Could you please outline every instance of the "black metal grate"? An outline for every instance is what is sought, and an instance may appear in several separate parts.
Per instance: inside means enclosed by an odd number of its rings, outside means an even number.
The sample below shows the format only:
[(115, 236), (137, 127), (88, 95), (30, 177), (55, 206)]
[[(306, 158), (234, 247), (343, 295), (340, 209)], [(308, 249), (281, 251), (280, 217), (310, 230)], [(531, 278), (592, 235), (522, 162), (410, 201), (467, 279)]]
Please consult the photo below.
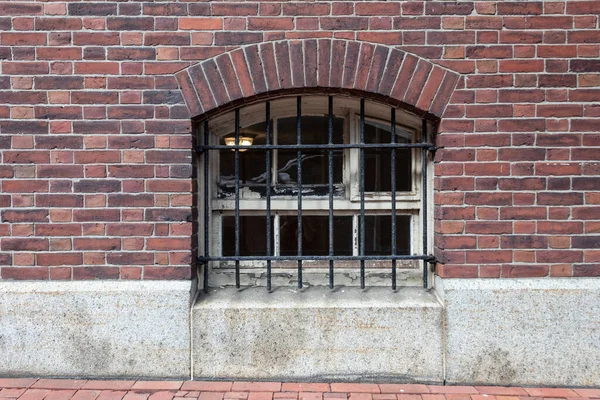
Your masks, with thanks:
[[(208, 289), (208, 263), (212, 261), (235, 262), (235, 277), (236, 287), (240, 288), (240, 261), (266, 261), (267, 290), (271, 291), (271, 262), (276, 261), (297, 261), (297, 288), (303, 288), (302, 271), (303, 261), (329, 261), (329, 287), (333, 289), (335, 261), (360, 261), (360, 287), (365, 289), (365, 261), (391, 261), (391, 286), (394, 291), (397, 287), (396, 261), (401, 260), (423, 260), (423, 286), (428, 287), (428, 271), (427, 264), (435, 262), (435, 258), (428, 254), (428, 237), (427, 216), (428, 194), (427, 161), (428, 152), (436, 150), (434, 145), (428, 142), (428, 125), (426, 119), (422, 120), (422, 143), (396, 143), (396, 108), (391, 108), (390, 115), (391, 143), (365, 143), (365, 99), (360, 99), (360, 143), (333, 144), (333, 96), (328, 96), (328, 144), (302, 144), (302, 99), (300, 95), (296, 99), (296, 132), (297, 144), (271, 144), (270, 137), (272, 131), (270, 107), (270, 102), (266, 102), (265, 114), (266, 128), (266, 144), (251, 146), (256, 150), (265, 150), (266, 176), (265, 205), (266, 231), (266, 254), (262, 256), (240, 256), (240, 151), (249, 149), (240, 145), (240, 108), (235, 109), (235, 145), (210, 145), (209, 140), (209, 128), (208, 119), (203, 122), (203, 141), (198, 141), (197, 151), (203, 154), (204, 170), (204, 255), (197, 258), (198, 262), (204, 265), (204, 289)], [(297, 255), (272, 256), (271, 235), (271, 208), (272, 186), (271, 175), (272, 151), (278, 149), (297, 149), (297, 159), (301, 161), (303, 150), (328, 149), (328, 181), (329, 251), (327, 256), (303, 255), (302, 247), (302, 162), (297, 162), (297, 197), (298, 207), (297, 216), (298, 232)], [(400, 148), (422, 148), (422, 205), (421, 209), (422, 233), (422, 255), (396, 255), (396, 172), (395, 168), (396, 152)], [(391, 255), (365, 255), (365, 149), (372, 149), (390, 148), (391, 155)], [(334, 150), (360, 149), (359, 163), (360, 219), (359, 239), (360, 243), (358, 256), (342, 255), (334, 255), (334, 187), (333, 156)], [(210, 151), (226, 150), (234, 150), (235, 192), (235, 256), (210, 256), (209, 203), (210, 184), (209, 157)]]

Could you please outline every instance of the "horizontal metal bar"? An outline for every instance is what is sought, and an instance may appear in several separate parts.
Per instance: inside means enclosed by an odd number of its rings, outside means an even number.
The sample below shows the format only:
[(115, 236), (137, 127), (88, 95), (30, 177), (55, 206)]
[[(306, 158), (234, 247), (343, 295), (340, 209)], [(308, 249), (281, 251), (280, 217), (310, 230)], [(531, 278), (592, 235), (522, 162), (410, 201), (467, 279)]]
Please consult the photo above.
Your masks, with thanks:
[(386, 148), (424, 148), (433, 152), (436, 148), (433, 144), (423, 143), (365, 143), (363, 144), (357, 143), (351, 144), (286, 144), (256, 145), (246, 146), (240, 145), (236, 146), (222, 145), (202, 145), (198, 147), (198, 151), (213, 150), (233, 150), (237, 149), (244, 150), (268, 150), (272, 149), (307, 150), (327, 150), (365, 148), (379, 149)]
[(202, 263), (213, 261), (291, 261), (306, 260), (311, 261), (332, 260), (336, 261), (340, 260), (357, 261), (371, 261), (402, 260), (423, 260), (429, 262), (435, 261), (435, 257), (430, 255), (372, 255), (352, 256), (338, 255), (330, 256), (291, 255), (287, 256), (232, 256), (198, 257), (198, 261)]

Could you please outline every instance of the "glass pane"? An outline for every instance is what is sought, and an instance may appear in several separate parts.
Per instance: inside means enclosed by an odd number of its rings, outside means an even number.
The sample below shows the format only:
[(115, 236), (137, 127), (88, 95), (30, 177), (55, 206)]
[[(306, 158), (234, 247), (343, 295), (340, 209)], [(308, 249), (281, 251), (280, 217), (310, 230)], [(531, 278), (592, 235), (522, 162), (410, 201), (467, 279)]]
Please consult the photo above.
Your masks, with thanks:
[[(322, 256), (329, 255), (329, 216), (302, 216), (303, 236), (302, 245), (303, 251), (303, 255), (313, 255)], [(334, 216), (334, 255), (352, 255), (352, 216)], [(297, 245), (298, 231), (297, 216), (280, 216), (280, 255), (297, 255), (298, 251)]]
[[(266, 216), (240, 216), (239, 220), (240, 222), (240, 256), (262, 256), (266, 255)], [(235, 256), (235, 216), (222, 216), (222, 256)], [(273, 239), (271, 237), (271, 249), (274, 249)], [(273, 217), (270, 224), (273, 233)]]
[[(391, 192), (391, 149), (386, 149), (365, 149), (365, 192)], [(412, 154), (411, 149), (396, 149), (395, 163), (396, 173), (395, 175), (396, 191), (412, 191)], [(365, 122), (365, 143), (391, 143), (391, 131), (389, 127), (385, 128), (379, 124)], [(410, 143), (410, 139), (396, 134), (396, 143)]]
[[(256, 150), (249, 146), (249, 150), (239, 151), (239, 168), (240, 186), (245, 187), (256, 188), (259, 192), (264, 192), (266, 177), (265, 171), (266, 153), (264, 150)], [(220, 168), (219, 187), (220, 191), (231, 192), (235, 187), (235, 152), (231, 150), (220, 150)], [(245, 137), (249, 137), (253, 139), (253, 145), (262, 145), (266, 144), (266, 123), (262, 122), (245, 128), (240, 129), (240, 138)], [(225, 138), (234, 137), (233, 132), (220, 139), (220, 144), (225, 144)]]
[[(328, 185), (328, 150), (305, 150), (302, 155), (302, 182), (306, 185)], [(303, 116), (301, 122), (302, 144), (328, 144), (328, 116)], [(280, 150), (278, 154), (278, 183), (283, 184), (297, 184), (297, 150)], [(278, 144), (297, 144), (296, 117), (278, 119)], [(343, 150), (335, 150), (333, 160), (334, 183), (342, 183)], [(343, 118), (334, 118), (333, 125), (333, 143), (343, 144)]]
[[(391, 236), (391, 215), (365, 215), (365, 255), (392, 255)], [(396, 255), (410, 255), (411, 223), (411, 216), (405, 215), (396, 215)]]

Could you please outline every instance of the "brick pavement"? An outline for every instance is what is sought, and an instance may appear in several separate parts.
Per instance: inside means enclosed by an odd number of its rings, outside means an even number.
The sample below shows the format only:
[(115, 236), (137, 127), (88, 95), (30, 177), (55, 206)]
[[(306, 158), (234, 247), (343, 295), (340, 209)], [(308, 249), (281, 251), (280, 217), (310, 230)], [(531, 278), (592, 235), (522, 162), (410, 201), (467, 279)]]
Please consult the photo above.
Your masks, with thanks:
[(11, 378), (0, 378), (0, 400), (188, 400), (192, 399), (205, 400), (407, 400), (542, 400), (539, 398), (550, 398), (554, 400), (600, 400), (600, 389), (505, 387), (479, 386), (449, 386), (414, 384), (334, 383), (247, 382), (185, 381), (115, 381)]

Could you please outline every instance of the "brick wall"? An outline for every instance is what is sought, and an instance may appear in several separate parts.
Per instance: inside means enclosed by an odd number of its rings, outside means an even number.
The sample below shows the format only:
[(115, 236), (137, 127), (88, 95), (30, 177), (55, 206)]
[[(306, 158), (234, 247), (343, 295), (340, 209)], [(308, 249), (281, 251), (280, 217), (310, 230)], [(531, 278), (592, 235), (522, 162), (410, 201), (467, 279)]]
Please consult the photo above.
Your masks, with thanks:
[(190, 114), (174, 74), (193, 65), (245, 45), (285, 40), (335, 38), (375, 43), (423, 58), (462, 75), (442, 118), (437, 139), (435, 228), (439, 275), (449, 277), (600, 276), (600, 57), (599, 1), (455, 1), (211, 2), (0, 2), (0, 212), (0, 278), (5, 279), (189, 279), (194, 251), (194, 180)]

